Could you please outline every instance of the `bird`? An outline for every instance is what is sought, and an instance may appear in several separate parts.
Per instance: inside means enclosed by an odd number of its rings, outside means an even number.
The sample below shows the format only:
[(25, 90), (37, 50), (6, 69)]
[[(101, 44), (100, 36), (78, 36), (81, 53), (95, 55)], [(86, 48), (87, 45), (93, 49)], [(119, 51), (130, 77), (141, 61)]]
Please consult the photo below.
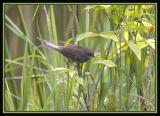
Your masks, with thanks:
[(79, 46), (71, 44), (64, 46), (60, 46), (53, 43), (49, 42), (45, 40), (43, 40), (37, 37), (38, 41), (39, 40), (49, 49), (57, 51), (63, 55), (63, 56), (72, 61), (79, 63), (83, 63), (88, 61), (91, 57), (95, 57), (94, 54), (94, 50), (91, 49), (87, 47)]

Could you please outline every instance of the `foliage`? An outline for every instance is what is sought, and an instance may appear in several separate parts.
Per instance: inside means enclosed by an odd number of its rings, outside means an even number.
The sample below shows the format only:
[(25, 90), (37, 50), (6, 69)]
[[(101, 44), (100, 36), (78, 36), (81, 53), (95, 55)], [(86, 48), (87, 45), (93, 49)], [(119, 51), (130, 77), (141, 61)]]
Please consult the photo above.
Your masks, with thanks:
[[(4, 111), (86, 111), (104, 111), (108, 112), (123, 111), (149, 111), (156, 111), (156, 65), (155, 42), (156, 6), (147, 4), (143, 5), (133, 5), (129, 4), (113, 5), (53, 5), (27, 5), (5, 4), (4, 7), (5, 12), (4, 17), (4, 77)], [(46, 49), (34, 38), (39, 37), (52, 42), (58, 44), (62, 41), (67, 44), (74, 43), (82, 46), (86, 46), (94, 49), (96, 58), (93, 58), (89, 61), (83, 64), (81, 69), (82, 75), (79, 75), (75, 63), (69, 63), (64, 59), (62, 55), (57, 52)]]

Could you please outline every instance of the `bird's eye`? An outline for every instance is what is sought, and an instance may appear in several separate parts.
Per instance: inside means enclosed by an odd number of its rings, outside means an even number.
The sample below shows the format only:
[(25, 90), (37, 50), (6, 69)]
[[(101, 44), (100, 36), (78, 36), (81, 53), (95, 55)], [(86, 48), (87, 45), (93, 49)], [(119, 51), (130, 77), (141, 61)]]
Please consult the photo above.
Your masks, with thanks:
[(93, 53), (88, 53), (89, 56), (93, 56)]

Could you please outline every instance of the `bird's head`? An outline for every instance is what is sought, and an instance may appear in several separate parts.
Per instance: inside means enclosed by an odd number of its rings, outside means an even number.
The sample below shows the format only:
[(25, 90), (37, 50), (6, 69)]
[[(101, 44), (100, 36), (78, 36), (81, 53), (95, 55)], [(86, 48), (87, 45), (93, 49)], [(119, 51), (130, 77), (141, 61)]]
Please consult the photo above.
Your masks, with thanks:
[(93, 50), (89, 48), (84, 48), (85, 54), (90, 58), (91, 57), (95, 57), (94, 54), (94, 50)]

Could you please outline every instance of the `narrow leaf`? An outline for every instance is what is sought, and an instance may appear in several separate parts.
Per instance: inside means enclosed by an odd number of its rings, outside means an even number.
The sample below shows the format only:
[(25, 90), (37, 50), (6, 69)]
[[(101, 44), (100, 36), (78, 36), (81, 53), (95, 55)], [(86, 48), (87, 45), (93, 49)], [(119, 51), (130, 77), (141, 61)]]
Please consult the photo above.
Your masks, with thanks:
[(63, 68), (55, 68), (50, 70), (53, 71), (63, 71), (68, 72), (70, 70), (66, 68), (61, 67)]
[(76, 41), (78, 41), (82, 40), (86, 38), (98, 36), (100, 34), (98, 34), (91, 32), (87, 32), (85, 33), (80, 34), (76, 37)]
[(102, 32), (104, 33), (100, 33), (100, 37), (101, 36), (105, 38), (112, 39), (112, 40), (117, 42), (119, 39), (116, 34), (108, 32)]
[(135, 54), (140, 61), (141, 61), (141, 50), (139, 46), (134, 43), (130, 41), (129, 40), (128, 45), (130, 48)]
[(32, 24), (34, 20), (36, 15), (39, 8), (39, 5), (37, 5), (36, 9), (32, 18)]
[(75, 79), (77, 82), (83, 86), (84, 86), (83, 82), (84, 84), (83, 79), (84, 78), (75, 77)]
[(97, 63), (99, 64), (100, 63), (105, 65), (109, 67), (116, 67), (117, 65), (113, 62), (110, 60), (99, 60), (94, 63)]

